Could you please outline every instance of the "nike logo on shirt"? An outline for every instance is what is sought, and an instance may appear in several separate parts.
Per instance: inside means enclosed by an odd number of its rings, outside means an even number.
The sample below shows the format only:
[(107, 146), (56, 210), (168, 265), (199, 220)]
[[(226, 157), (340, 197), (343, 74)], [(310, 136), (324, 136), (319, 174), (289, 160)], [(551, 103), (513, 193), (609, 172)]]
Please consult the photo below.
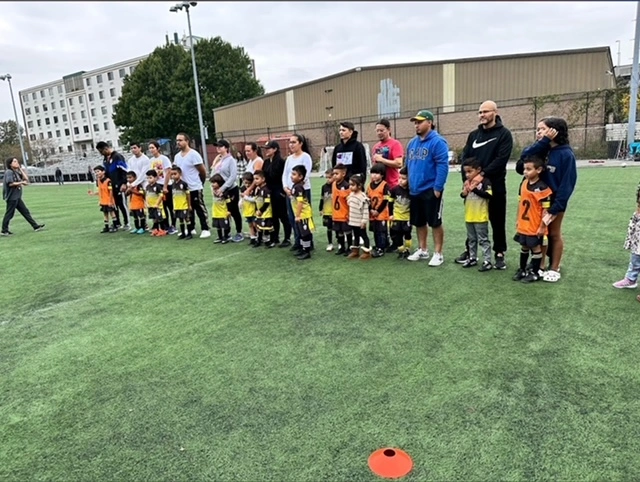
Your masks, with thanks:
[(485, 145), (497, 139), (498, 138), (493, 138), (486, 141), (479, 143), (475, 140), (474, 140), (472, 145), (473, 149), (476, 149)]

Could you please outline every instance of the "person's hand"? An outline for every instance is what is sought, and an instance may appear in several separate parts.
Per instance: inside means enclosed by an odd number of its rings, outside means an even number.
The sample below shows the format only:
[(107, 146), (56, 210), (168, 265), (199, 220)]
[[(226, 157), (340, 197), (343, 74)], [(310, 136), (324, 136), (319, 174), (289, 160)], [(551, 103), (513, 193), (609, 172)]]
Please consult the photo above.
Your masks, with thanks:
[(544, 235), (545, 234), (545, 230), (546, 226), (540, 226), (535, 234), (539, 237)]
[(291, 189), (290, 189), (287, 187), (285, 187), (284, 190), (287, 196), (291, 196)]
[(365, 222), (361, 224), (361, 229), (366, 229), (366, 222)]
[(258, 215), (258, 217), (262, 216), (262, 212), (259, 210), (258, 209), (255, 213), (257, 217)]
[(434, 189), (434, 194), (436, 198), (440, 198), (442, 193), (439, 191), (435, 191)]
[(295, 222), (301, 222), (301, 218), (298, 216), (297, 216), (294, 218)]
[(373, 160), (376, 162), (382, 163), (384, 159), (384, 157), (382, 155), (378, 153), (373, 156)]
[(547, 226), (553, 222), (557, 216), (546, 212), (543, 216), (542, 220), (544, 223)]
[(390, 222), (393, 222), (394, 220), (394, 216), (390, 216), (389, 219)]
[(221, 197), (223, 195), (223, 191), (220, 189), (219, 189), (214, 192), (216, 196)]
[(371, 211), (370, 209), (370, 212), (371, 216), (376, 217), (379, 215), (378, 211), (372, 209)]
[(168, 194), (169, 190), (167, 186), (165, 185), (163, 188), (163, 192), (164, 194)]
[(549, 140), (553, 140), (556, 137), (558, 133), (556, 129), (552, 128), (549, 128), (545, 135)]

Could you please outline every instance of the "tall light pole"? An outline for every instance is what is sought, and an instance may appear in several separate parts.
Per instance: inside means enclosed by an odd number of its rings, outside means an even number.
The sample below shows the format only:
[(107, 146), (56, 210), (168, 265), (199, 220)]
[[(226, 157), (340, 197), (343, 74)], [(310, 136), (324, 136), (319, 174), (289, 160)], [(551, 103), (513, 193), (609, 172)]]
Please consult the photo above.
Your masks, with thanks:
[(194, 48), (189, 11), (190, 7), (195, 7), (198, 3), (194, 1), (190, 2), (185, 1), (170, 8), (170, 12), (176, 12), (179, 10), (186, 10), (188, 22), (189, 36), (190, 48), (192, 60), (193, 74), (195, 87), (196, 99), (200, 132), (203, 150), (203, 160), (207, 170), (209, 166), (208, 161), (206, 142), (205, 131), (203, 120), (200, 96)]
[(637, 8), (633, 56), (632, 72), (630, 82), (630, 89), (629, 112), (627, 139), (627, 148), (631, 155), (630, 148), (635, 139), (636, 117), (637, 101), (639, 77), (639, 66), (640, 30), (640, 1), (637, 1)]
[(23, 142), (22, 135), (20, 131), (20, 125), (17, 112), (13, 94), (11, 82), (11, 78), (12, 78), (10, 74), (6, 74), (4, 75), (0, 75), (0, 80), (7, 80), (9, 85), (10, 92), (13, 108), (19, 141), (23, 162), (24, 166), (27, 167), (27, 159), (25, 154), (25, 150)]

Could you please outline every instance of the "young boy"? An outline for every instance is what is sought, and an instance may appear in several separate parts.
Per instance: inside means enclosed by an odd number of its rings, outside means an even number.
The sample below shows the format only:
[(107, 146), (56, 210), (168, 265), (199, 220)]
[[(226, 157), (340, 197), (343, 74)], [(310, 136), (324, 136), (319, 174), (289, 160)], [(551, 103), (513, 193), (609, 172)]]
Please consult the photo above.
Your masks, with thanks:
[(249, 227), (250, 237), (250, 245), (255, 246), (258, 238), (256, 220), (256, 204), (255, 197), (249, 189), (254, 184), (254, 175), (248, 171), (242, 174), (242, 181), (243, 189), (241, 197), (242, 199), (242, 213)]
[(266, 183), (264, 171), (258, 170), (254, 172), (254, 178), (256, 186), (256, 191), (255, 196), (257, 233), (258, 237), (253, 247), (261, 247), (263, 240), (267, 248), (274, 247), (270, 240), (270, 235), (273, 230), (272, 209), (270, 200), (271, 198), (271, 192)]
[(319, 210), (323, 220), (323, 226), (325, 226), (327, 230), (327, 236), (328, 244), (326, 250), (329, 252), (333, 250), (332, 237), (333, 239), (333, 221), (332, 217), (333, 213), (332, 192), (333, 186), (333, 169), (327, 169), (325, 172), (325, 183), (322, 187), (319, 206)]
[(469, 188), (471, 180), (481, 173), (482, 167), (479, 161), (473, 157), (465, 160), (463, 168), (467, 182), (464, 183), (460, 196), (464, 199), (465, 220), (469, 253), (467, 260), (463, 264), (463, 268), (469, 268), (477, 265), (477, 257), (478, 245), (482, 248), (483, 262), (478, 271), (485, 272), (492, 269), (491, 258), (491, 244), (489, 240), (489, 204), (492, 194), (491, 182), (486, 177), (478, 186), (471, 190)]
[(377, 163), (370, 168), (371, 182), (367, 189), (367, 195), (370, 204), (369, 211), (370, 231), (373, 232), (375, 246), (371, 253), (374, 258), (382, 257), (385, 253), (388, 235), (388, 225), (389, 213), (388, 208), (389, 190), (386, 181), (384, 181), (386, 170), (385, 164)]
[(170, 174), (172, 182), (170, 186), (173, 203), (173, 208), (175, 219), (177, 219), (179, 223), (180, 234), (177, 239), (179, 240), (192, 239), (190, 231), (185, 230), (189, 220), (189, 213), (191, 212), (190, 193), (188, 186), (181, 176), (182, 172), (181, 168), (176, 165), (172, 165)]
[[(531, 156), (524, 159), (524, 179), (520, 186), (519, 193), (519, 200), (515, 240), (521, 244), (520, 266), (513, 278), (514, 281), (521, 281), (527, 283), (538, 281), (542, 255), (542, 249), (544, 238), (547, 234), (547, 226), (544, 222), (544, 216), (550, 205), (551, 190), (539, 177), (545, 167), (545, 161), (539, 157)], [(530, 251), (532, 255), (531, 268), (527, 270), (527, 263)]]
[(390, 194), (389, 210), (390, 232), (393, 245), (398, 250), (398, 258), (402, 259), (408, 257), (410, 253), (412, 241), (412, 230), (410, 222), (410, 197), (406, 166), (399, 171), (399, 180), (398, 185), (391, 189)]
[(339, 162), (333, 169), (332, 197), (331, 202), (333, 210), (332, 217), (332, 227), (335, 232), (339, 246), (338, 251), (334, 254), (339, 255), (348, 256), (350, 252), (350, 247), (353, 243), (352, 234), (352, 228), (349, 224), (349, 209), (347, 199), (351, 191), (348, 180), (346, 180), (347, 167)]
[(292, 207), (294, 214), (297, 227), (300, 233), (301, 245), (302, 249), (296, 253), (297, 259), (302, 260), (311, 258), (311, 248), (313, 240), (313, 234), (314, 226), (311, 207), (305, 193), (304, 182), (308, 171), (304, 165), (298, 165), (292, 168), (291, 179), (294, 184), (291, 191)]
[(146, 197), (149, 219), (153, 221), (151, 236), (165, 236), (168, 234), (165, 228), (166, 219), (164, 219), (163, 200), (163, 186), (157, 183), (158, 175), (157, 171), (151, 169), (146, 172), (147, 183), (146, 192)]
[[(104, 227), (101, 233), (108, 233), (117, 232), (117, 222), (115, 214), (115, 201), (113, 195), (111, 180), (107, 176), (103, 166), (96, 166), (94, 169), (97, 181), (100, 210), (104, 215)], [(109, 221), (110, 217), (112, 222), (112, 228), (109, 227)]]
[(231, 200), (228, 195), (224, 194), (220, 197), (215, 194), (225, 183), (224, 178), (219, 174), (214, 174), (210, 179), (212, 195), (213, 195), (212, 216), (212, 226), (217, 229), (218, 238), (214, 242), (214, 244), (226, 244), (231, 241), (229, 220), (230, 214), (228, 208), (228, 204)]
[(132, 186), (137, 177), (136, 173), (130, 170), (127, 174), (127, 190), (126, 192), (129, 196), (129, 204), (130, 216), (134, 221), (134, 228), (131, 229), (130, 234), (144, 234), (147, 227), (145, 213), (145, 189), (140, 185), (136, 186)]

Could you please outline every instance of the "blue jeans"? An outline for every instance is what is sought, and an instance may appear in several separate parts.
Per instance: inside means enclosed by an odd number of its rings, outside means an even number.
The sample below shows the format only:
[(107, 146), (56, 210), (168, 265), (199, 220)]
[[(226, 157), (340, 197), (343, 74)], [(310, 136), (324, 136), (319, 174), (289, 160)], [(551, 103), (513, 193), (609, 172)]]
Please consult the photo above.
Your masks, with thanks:
[(626, 278), (632, 281), (636, 282), (640, 274), (640, 255), (636, 254), (631, 254), (630, 262), (628, 268), (628, 270), (626, 274)]
[[(289, 219), (291, 225), (293, 230), (294, 236), (294, 246), (301, 246), (300, 238), (300, 234), (295, 222), (295, 214), (293, 211), (291, 200), (289, 197), (287, 200), (287, 212)], [(305, 195), (310, 205), (311, 205), (311, 189), (305, 191)]]

